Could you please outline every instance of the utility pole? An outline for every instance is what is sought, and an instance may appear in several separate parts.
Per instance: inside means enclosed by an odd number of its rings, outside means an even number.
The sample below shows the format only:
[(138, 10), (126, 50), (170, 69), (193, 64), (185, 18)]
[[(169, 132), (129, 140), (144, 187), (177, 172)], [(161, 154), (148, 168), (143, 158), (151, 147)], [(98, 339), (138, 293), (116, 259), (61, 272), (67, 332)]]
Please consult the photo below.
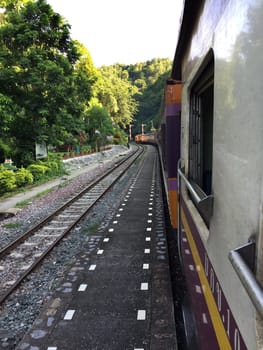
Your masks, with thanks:
[(142, 131), (142, 135), (144, 135), (144, 126), (145, 126), (147, 125), (142, 123), (141, 126), (142, 130), (141, 128)]
[(134, 125), (133, 124), (129, 124), (129, 139), (131, 142), (132, 138), (131, 130)]

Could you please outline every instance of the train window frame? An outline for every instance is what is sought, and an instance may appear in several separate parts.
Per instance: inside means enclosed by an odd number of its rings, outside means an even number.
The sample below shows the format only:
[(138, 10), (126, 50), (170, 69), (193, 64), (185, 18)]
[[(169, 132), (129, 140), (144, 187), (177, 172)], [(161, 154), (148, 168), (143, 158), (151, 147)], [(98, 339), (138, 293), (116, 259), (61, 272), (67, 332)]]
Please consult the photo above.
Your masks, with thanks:
[[(213, 211), (212, 179), (213, 169), (213, 136), (214, 114), (214, 55), (209, 55), (205, 65), (202, 66), (190, 90), (189, 111), (189, 139), (188, 162), (188, 177), (192, 186), (198, 195), (203, 200), (199, 203), (194, 203), (207, 226), (209, 227), (210, 221)], [(189, 196), (191, 199), (191, 195), (189, 192)]]

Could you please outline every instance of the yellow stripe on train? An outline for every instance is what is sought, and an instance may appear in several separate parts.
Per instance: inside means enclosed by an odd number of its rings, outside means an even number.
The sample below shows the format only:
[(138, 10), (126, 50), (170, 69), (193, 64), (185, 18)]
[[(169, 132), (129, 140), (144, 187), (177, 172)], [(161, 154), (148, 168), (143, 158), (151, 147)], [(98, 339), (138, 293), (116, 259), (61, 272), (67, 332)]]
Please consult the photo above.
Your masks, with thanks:
[(225, 329), (212, 292), (204, 270), (200, 256), (185, 215), (182, 206), (181, 209), (181, 217), (182, 221), (187, 237), (190, 247), (194, 261), (196, 266), (200, 266), (200, 269), (197, 270), (199, 276), (200, 282), (202, 286), (205, 299), (210, 315), (217, 339), (219, 346), (221, 350), (231, 350), (232, 348), (228, 337)]

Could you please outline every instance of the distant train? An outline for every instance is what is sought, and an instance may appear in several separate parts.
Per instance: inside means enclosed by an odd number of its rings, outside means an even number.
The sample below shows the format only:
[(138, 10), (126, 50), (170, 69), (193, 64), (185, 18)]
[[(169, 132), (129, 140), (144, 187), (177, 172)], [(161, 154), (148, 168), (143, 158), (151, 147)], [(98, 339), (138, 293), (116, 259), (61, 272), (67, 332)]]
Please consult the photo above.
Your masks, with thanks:
[(157, 134), (154, 132), (149, 133), (139, 134), (135, 135), (135, 142), (139, 143), (143, 143), (156, 144), (157, 138), (156, 140)]
[[(250, 350), (263, 349), (263, 143), (263, 105), (262, 101), (263, 81), (262, 73), (263, 55), (263, 0), (185, 0), (180, 31), (173, 64), (171, 78), (167, 80), (165, 92), (165, 110), (161, 123), (158, 139), (169, 205), (171, 221), (178, 239), (181, 259), (187, 283), (184, 308), (188, 338), (188, 349), (201, 350)], [(140, 142), (144, 142), (150, 135), (139, 135)], [(187, 325), (191, 309), (191, 328)]]

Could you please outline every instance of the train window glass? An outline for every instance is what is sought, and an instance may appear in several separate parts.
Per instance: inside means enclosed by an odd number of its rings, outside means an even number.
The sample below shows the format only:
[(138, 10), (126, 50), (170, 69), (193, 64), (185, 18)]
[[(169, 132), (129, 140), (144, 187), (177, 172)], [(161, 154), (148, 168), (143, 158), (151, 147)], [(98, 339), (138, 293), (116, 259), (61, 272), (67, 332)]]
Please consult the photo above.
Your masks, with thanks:
[(213, 112), (214, 90), (214, 62), (213, 59), (200, 76), (198, 80), (191, 90), (190, 104), (189, 145), (189, 179), (200, 188), (206, 195), (210, 195), (212, 191), (212, 165), (213, 143)]
[(198, 194), (201, 198), (212, 194), (212, 172), (213, 138), (213, 122), (214, 92), (214, 61), (212, 58), (210, 61), (202, 71), (191, 90), (190, 99), (190, 109), (189, 132), (189, 179)]

